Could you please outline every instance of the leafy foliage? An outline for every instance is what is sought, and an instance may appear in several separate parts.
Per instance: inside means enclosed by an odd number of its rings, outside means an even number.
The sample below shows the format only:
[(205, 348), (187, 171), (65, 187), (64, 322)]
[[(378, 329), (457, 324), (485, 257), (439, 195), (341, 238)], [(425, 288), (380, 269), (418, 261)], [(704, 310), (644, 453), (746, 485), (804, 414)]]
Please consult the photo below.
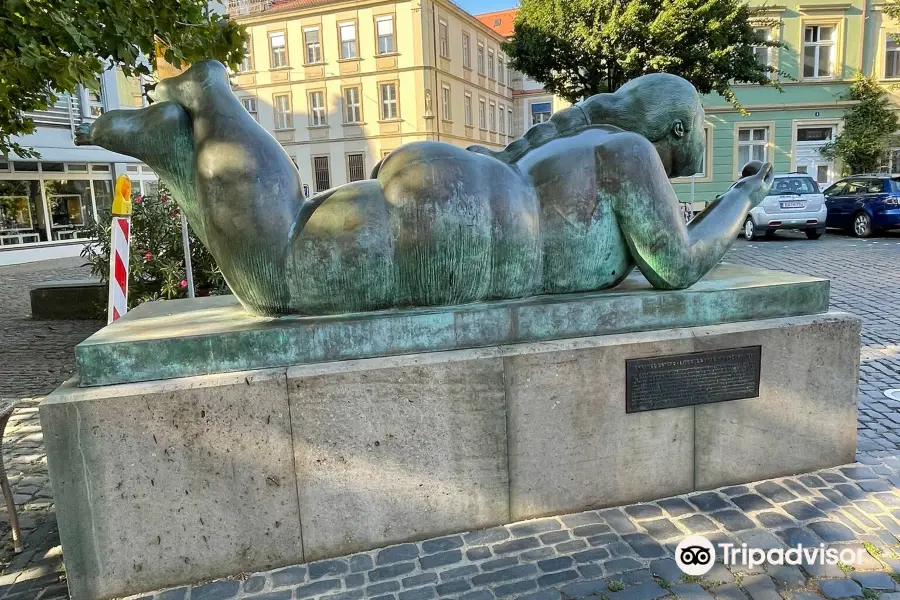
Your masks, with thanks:
[(895, 112), (891, 110), (886, 91), (880, 86), (875, 78), (858, 73), (853, 84), (843, 98), (859, 102), (848, 109), (844, 117), (844, 126), (840, 135), (833, 141), (825, 145), (820, 151), (823, 156), (830, 159), (839, 158), (844, 162), (845, 170), (851, 174), (877, 171), (886, 161), (890, 138), (898, 128), (898, 118)]
[[(129, 266), (129, 282), (128, 305), (132, 308), (146, 301), (187, 297), (187, 286), (182, 239), (180, 209), (161, 186), (159, 196), (135, 197), (133, 204)], [(212, 257), (189, 228), (192, 267), (197, 294), (218, 294), (229, 293), (229, 289)], [(87, 230), (96, 240), (85, 245), (80, 255), (90, 264), (92, 275), (97, 276), (104, 282), (109, 282), (111, 243), (111, 214), (100, 215), (100, 223), (94, 223)]]
[(10, 138), (34, 132), (34, 122), (24, 115), (25, 111), (45, 110), (56, 102), (58, 93), (74, 92), (79, 83), (96, 90), (98, 76), (106, 69), (118, 67), (128, 76), (150, 74), (161, 51), (166, 61), (177, 67), (210, 56), (235, 67), (245, 55), (244, 44), (248, 37), (242, 26), (222, 15), (208, 13), (206, 0), (4, 0), (0, 18), (0, 154), (7, 156), (10, 150), (23, 157), (37, 155)]
[(731, 88), (732, 82), (750, 83), (780, 87), (770, 76), (775, 73), (790, 79), (788, 74), (758, 62), (753, 46), (782, 47), (781, 42), (758, 39), (755, 27), (776, 27), (777, 22), (762, 17), (762, 8), (752, 8), (740, 0), (523, 0), (515, 22), (514, 38), (503, 46), (510, 59), (510, 66), (527, 74), (553, 92), (573, 102), (585, 96), (615, 90), (629, 80), (648, 73), (661, 72), (676, 74), (688, 80), (702, 93), (717, 92), (742, 111)]

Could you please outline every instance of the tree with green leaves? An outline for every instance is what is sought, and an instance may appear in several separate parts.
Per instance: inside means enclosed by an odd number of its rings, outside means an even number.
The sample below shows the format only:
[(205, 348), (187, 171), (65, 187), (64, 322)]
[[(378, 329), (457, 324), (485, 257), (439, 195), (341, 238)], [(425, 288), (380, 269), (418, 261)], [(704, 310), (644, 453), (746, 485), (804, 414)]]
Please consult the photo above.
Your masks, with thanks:
[(242, 26), (222, 15), (208, 13), (207, 0), (3, 0), (0, 15), (0, 154), (7, 156), (10, 151), (22, 156), (35, 156), (34, 152), (11, 138), (34, 132), (34, 122), (23, 114), (28, 111), (45, 110), (55, 102), (59, 94), (74, 92), (79, 83), (96, 90), (99, 76), (106, 69), (119, 67), (126, 76), (149, 75), (156, 66), (158, 48), (164, 48), (162, 58), (176, 67), (205, 58), (215, 58), (235, 68), (245, 54), (244, 46), (248, 37)]
[(763, 8), (752, 8), (740, 0), (523, 0), (514, 25), (514, 36), (503, 48), (510, 58), (510, 65), (544, 85), (546, 89), (572, 102), (594, 94), (613, 91), (629, 80), (653, 72), (673, 73), (687, 79), (702, 93), (717, 92), (743, 112), (730, 86), (736, 82), (780, 87), (773, 74), (788, 75), (760, 62), (755, 51), (759, 47), (779, 48), (782, 43), (758, 37), (756, 28), (775, 27), (777, 23), (763, 16)]
[(845, 170), (849, 174), (871, 172), (876, 172), (886, 163), (890, 138), (898, 130), (898, 117), (891, 108), (885, 89), (880, 86), (875, 78), (856, 73), (854, 82), (842, 99), (858, 102), (845, 111), (843, 131), (833, 141), (826, 144), (820, 151), (823, 156), (830, 159), (838, 158), (843, 161)]

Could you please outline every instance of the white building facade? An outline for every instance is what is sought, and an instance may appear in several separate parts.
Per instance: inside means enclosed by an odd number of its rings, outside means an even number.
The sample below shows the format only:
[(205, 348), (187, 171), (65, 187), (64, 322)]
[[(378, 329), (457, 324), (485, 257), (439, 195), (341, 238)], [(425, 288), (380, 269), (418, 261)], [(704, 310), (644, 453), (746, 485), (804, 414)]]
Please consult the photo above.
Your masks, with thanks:
[(96, 147), (75, 147), (74, 140), (75, 127), (90, 122), (105, 111), (120, 108), (136, 108), (145, 104), (139, 80), (124, 77), (118, 70), (109, 70), (100, 77), (100, 93), (81, 88), (74, 94), (61, 96), (51, 109), (28, 114), (35, 120), (36, 132), (14, 140), (41, 153), (39, 158), (24, 159), (11, 154), (8, 161), (0, 157), (0, 265), (6, 265), (79, 255), (86, 237), (85, 228), (111, 207), (114, 180), (118, 175), (126, 174), (133, 179), (133, 193), (154, 193), (156, 188), (156, 175), (134, 159)]

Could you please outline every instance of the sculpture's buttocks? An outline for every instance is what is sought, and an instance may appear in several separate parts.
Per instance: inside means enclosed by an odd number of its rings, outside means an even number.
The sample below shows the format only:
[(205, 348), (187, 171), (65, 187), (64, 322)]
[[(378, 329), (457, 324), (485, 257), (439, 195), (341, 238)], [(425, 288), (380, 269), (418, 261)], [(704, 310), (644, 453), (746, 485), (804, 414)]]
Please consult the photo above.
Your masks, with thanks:
[(636, 264), (656, 287), (687, 287), (708, 271), (728, 249), (747, 210), (765, 195), (771, 178), (769, 167), (737, 184), (691, 226), (685, 227), (667, 177), (692, 172), (703, 153), (703, 112), (696, 92), (683, 79), (655, 74), (628, 83), (614, 94), (600, 95), (559, 113), (498, 153), (479, 148), (468, 150), (437, 142), (418, 142), (401, 146), (378, 164), (371, 180), (353, 182), (304, 200), (297, 170), (281, 146), (250, 117), (231, 93), (224, 67), (206, 60), (158, 86), (157, 97), (164, 102), (139, 111), (111, 111), (78, 133), (78, 144), (94, 143), (137, 157), (156, 169), (217, 261), (233, 292), (251, 312), (268, 315), (338, 313), (396, 307), (444, 305), (549, 293), (597, 290), (617, 285)]

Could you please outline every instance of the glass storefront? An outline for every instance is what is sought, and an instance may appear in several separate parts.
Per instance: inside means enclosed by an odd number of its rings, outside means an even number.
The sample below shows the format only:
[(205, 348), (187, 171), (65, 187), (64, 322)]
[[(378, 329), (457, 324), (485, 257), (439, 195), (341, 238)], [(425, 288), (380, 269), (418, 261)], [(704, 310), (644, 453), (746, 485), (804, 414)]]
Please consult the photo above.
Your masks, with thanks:
[[(112, 167), (106, 163), (75, 163), (28, 161), (7, 162), (0, 160), (0, 246), (5, 247), (35, 244), (43, 242), (61, 242), (81, 240), (87, 237), (86, 229), (100, 216), (108, 218), (111, 209), (113, 193)], [(155, 190), (156, 181), (149, 178), (155, 175), (148, 169), (138, 167), (140, 180), (137, 189)]]

